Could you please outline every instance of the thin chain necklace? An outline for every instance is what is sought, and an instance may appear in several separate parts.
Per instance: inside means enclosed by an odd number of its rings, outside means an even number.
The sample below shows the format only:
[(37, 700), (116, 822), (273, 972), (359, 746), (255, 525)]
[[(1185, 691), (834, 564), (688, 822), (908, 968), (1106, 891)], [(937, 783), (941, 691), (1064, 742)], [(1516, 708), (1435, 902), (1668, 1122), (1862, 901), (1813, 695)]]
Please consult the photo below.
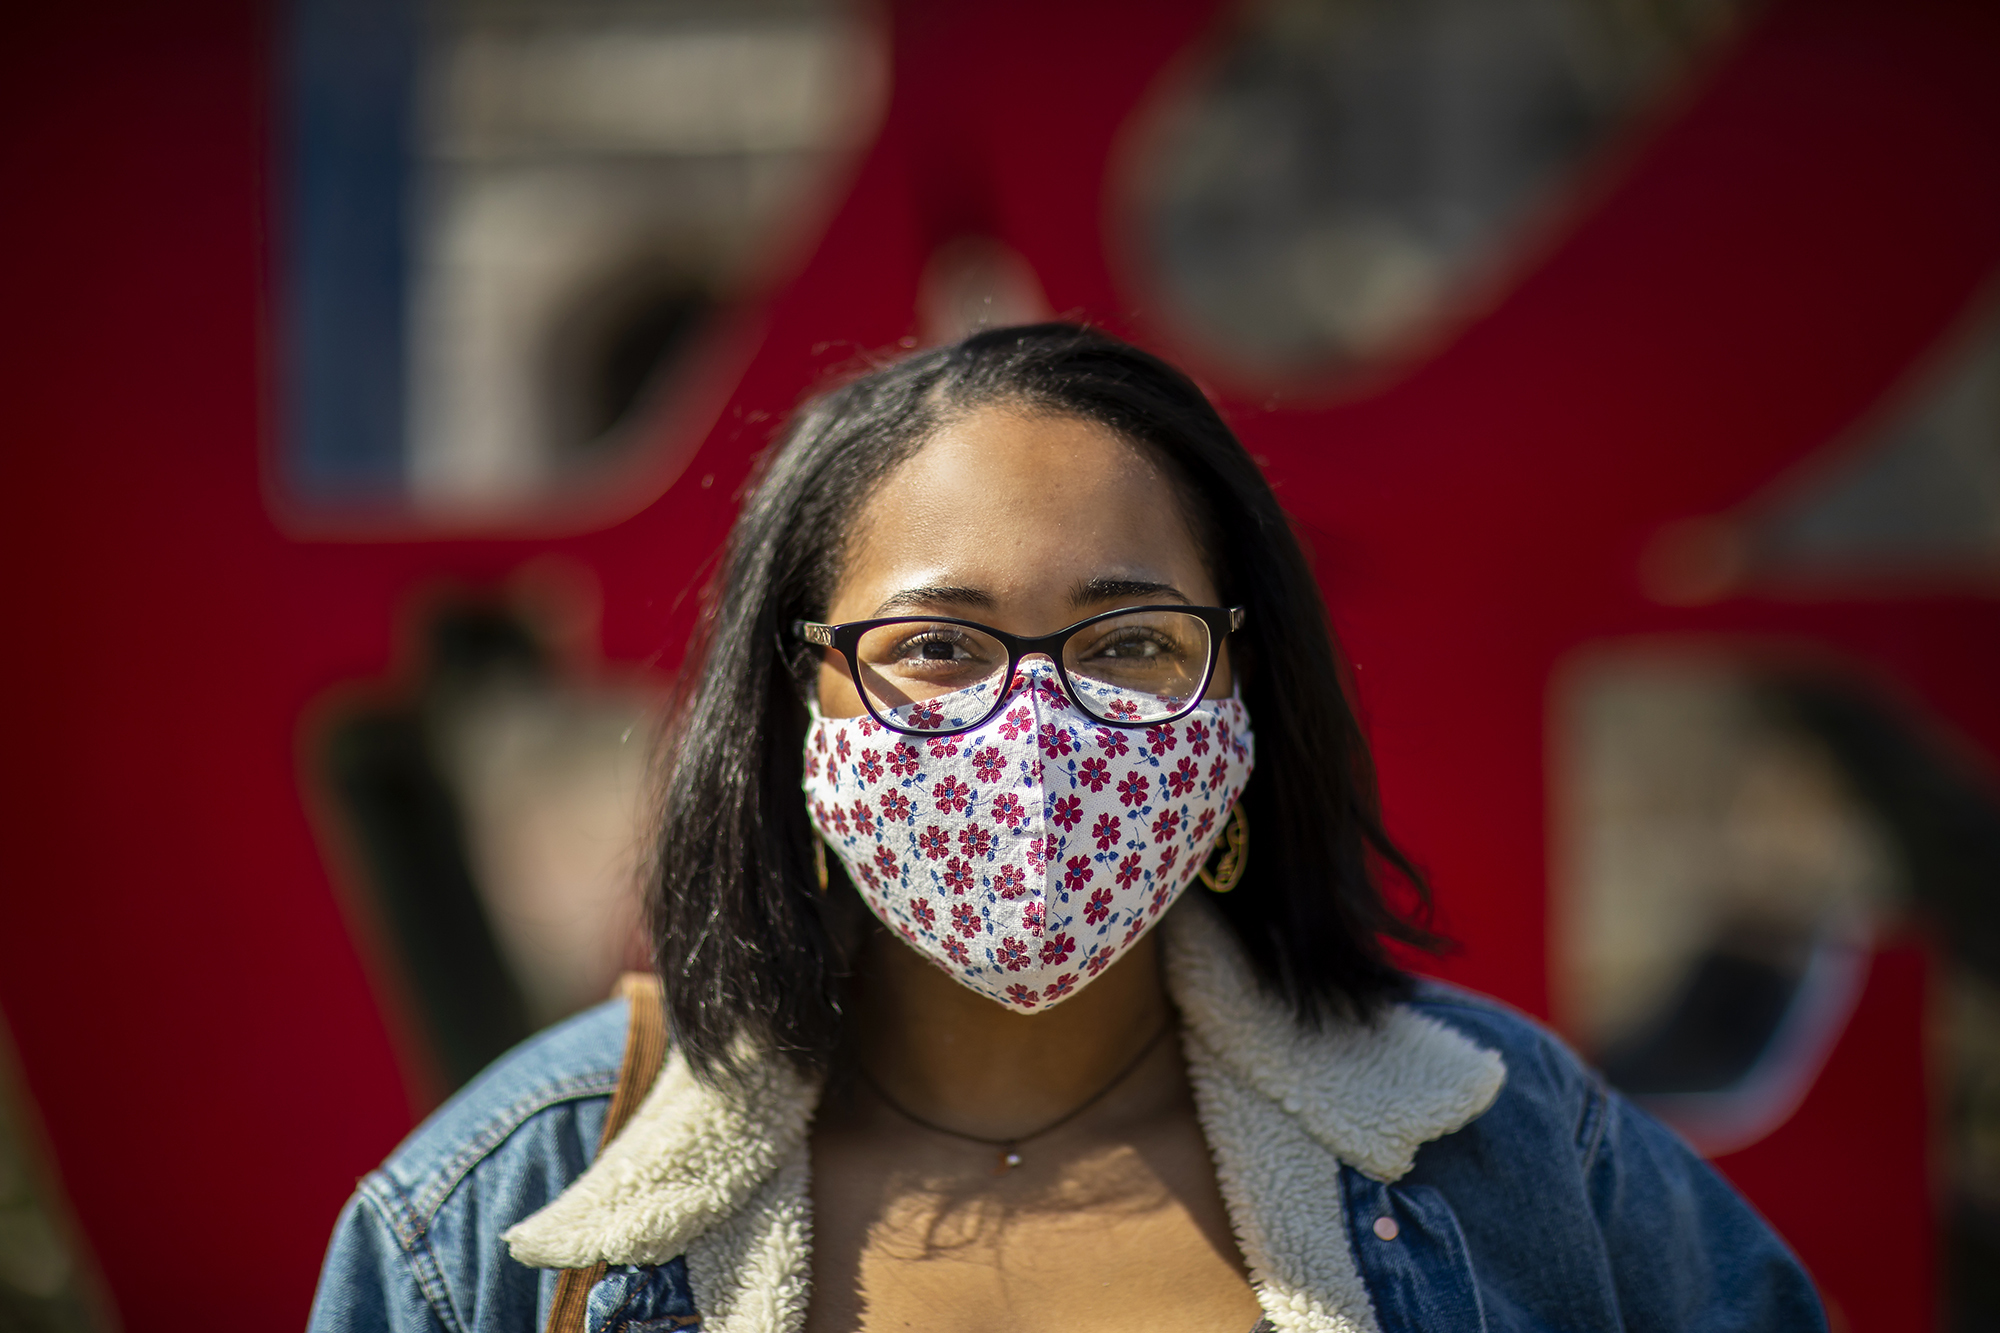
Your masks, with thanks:
[(983, 1137), (945, 1127), (912, 1112), (888, 1093), (857, 1059), (854, 1066), (860, 1078), (890, 1109), (916, 1125), (934, 1132), (996, 1149), (997, 1159), (991, 1173), (996, 1176), (1004, 1175), (1023, 1164), (1018, 1146), (1048, 1134), (1070, 1122), (1100, 1101), (1129, 1077), (1174, 1026), (1169, 1018), (1131, 1060), (1106, 1083), (1082, 1102), (1055, 1120), (1027, 1133), (1003, 1138)]

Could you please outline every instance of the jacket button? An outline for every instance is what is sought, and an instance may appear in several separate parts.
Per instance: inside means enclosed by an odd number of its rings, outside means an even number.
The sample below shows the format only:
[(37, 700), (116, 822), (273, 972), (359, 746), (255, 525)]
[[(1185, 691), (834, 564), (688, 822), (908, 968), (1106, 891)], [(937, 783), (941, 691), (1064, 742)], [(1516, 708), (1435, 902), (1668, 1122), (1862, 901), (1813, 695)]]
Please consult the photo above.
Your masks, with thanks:
[(1380, 1239), (1384, 1241), (1393, 1241), (1398, 1237), (1400, 1229), (1396, 1220), (1388, 1215), (1377, 1218), (1373, 1224), (1373, 1232)]

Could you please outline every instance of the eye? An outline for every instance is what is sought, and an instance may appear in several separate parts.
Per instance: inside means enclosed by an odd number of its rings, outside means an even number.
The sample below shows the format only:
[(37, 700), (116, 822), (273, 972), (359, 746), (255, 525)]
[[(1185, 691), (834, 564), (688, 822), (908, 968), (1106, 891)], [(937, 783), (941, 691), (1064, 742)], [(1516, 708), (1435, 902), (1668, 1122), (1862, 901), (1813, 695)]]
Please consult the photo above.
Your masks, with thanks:
[(975, 658), (977, 646), (967, 634), (950, 627), (932, 627), (903, 638), (895, 643), (887, 659), (894, 662), (939, 664), (962, 663)]
[(1092, 644), (1086, 655), (1121, 660), (1143, 660), (1178, 652), (1178, 647), (1169, 636), (1147, 627), (1130, 626), (1120, 628), (1102, 637)]

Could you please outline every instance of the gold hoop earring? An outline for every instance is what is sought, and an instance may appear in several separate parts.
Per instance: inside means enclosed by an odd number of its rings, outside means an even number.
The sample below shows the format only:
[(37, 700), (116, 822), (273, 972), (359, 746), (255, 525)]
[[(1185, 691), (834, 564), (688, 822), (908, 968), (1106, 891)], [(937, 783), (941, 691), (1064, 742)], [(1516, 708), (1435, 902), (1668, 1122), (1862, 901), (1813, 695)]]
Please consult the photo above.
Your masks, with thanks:
[(1232, 818), (1226, 829), (1223, 841), (1225, 845), (1214, 858), (1213, 873), (1205, 863), (1197, 872), (1198, 877), (1213, 893), (1224, 894), (1233, 890), (1241, 880), (1247, 863), (1247, 849), (1249, 837), (1247, 817), (1240, 802), (1233, 809)]
[(826, 858), (824, 841), (816, 836), (813, 840), (813, 859), (818, 889), (823, 894), (829, 890), (829, 874)]

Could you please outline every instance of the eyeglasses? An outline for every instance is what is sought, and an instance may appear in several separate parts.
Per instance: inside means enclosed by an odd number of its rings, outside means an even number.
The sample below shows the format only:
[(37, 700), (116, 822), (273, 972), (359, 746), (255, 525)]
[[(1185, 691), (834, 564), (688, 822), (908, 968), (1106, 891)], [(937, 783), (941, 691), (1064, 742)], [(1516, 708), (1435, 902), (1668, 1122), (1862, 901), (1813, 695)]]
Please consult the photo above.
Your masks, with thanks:
[(1052, 661), (1065, 693), (1082, 711), (1111, 726), (1143, 727), (1179, 719), (1197, 708), (1213, 675), (1224, 637), (1243, 625), (1247, 609), (1164, 605), (1126, 608), (1093, 616), (1047, 636), (1024, 638), (966, 620), (936, 617), (871, 619), (834, 625), (795, 621), (792, 634), (810, 644), (840, 651), (869, 714), (886, 728), (902, 734), (949, 735), (978, 728), (1002, 710), (1022, 657), (1041, 653)]

